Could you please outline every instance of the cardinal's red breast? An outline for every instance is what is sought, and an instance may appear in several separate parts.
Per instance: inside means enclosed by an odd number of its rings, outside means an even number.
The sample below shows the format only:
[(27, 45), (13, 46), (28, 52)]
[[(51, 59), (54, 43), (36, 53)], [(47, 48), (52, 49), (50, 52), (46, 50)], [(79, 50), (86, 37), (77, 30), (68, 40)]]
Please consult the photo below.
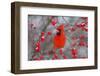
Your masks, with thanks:
[(54, 48), (63, 48), (65, 44), (66, 40), (66, 38), (64, 30), (64, 25), (63, 24), (61, 25), (57, 28), (58, 32), (54, 37)]

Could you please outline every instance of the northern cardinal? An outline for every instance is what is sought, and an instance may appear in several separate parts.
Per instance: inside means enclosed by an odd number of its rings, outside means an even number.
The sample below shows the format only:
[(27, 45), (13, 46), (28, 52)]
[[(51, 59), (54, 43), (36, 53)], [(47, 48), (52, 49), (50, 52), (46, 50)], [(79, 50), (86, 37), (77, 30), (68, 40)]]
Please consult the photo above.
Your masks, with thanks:
[(56, 31), (57, 30), (56, 34), (53, 39), (54, 45), (54, 49), (59, 48), (63, 48), (66, 42), (66, 38), (64, 30), (64, 25), (62, 24), (58, 27), (57, 27)]

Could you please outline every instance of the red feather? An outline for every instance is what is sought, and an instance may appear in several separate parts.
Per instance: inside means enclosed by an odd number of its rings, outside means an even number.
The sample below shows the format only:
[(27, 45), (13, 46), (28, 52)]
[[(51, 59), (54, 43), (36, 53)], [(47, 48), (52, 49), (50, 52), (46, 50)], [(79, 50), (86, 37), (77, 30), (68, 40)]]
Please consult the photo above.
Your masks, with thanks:
[(65, 44), (66, 40), (66, 38), (64, 30), (64, 25), (63, 24), (61, 25), (56, 29), (59, 30), (59, 34), (58, 32), (54, 37), (54, 41), (53, 39), (54, 43), (54, 48), (63, 48)]

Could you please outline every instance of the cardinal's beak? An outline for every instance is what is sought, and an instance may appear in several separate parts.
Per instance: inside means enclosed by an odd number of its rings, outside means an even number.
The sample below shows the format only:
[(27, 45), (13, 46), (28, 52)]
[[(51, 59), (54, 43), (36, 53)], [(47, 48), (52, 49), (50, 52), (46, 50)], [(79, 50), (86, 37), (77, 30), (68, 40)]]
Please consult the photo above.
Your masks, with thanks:
[(57, 29), (56, 32), (57, 33), (61, 32)]
[(61, 34), (61, 30), (59, 29), (57, 29), (56, 34), (56, 35), (60, 35)]

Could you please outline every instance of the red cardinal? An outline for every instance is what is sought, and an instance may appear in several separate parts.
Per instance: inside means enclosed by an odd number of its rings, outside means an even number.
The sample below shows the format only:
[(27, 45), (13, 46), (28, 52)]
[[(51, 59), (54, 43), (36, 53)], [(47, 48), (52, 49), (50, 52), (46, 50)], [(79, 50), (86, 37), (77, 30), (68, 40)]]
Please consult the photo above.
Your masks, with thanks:
[(65, 44), (66, 40), (66, 38), (64, 30), (64, 25), (62, 24), (57, 28), (57, 32), (56, 35), (55, 35), (53, 40), (54, 44), (54, 48), (56, 49), (57, 48), (63, 48)]

